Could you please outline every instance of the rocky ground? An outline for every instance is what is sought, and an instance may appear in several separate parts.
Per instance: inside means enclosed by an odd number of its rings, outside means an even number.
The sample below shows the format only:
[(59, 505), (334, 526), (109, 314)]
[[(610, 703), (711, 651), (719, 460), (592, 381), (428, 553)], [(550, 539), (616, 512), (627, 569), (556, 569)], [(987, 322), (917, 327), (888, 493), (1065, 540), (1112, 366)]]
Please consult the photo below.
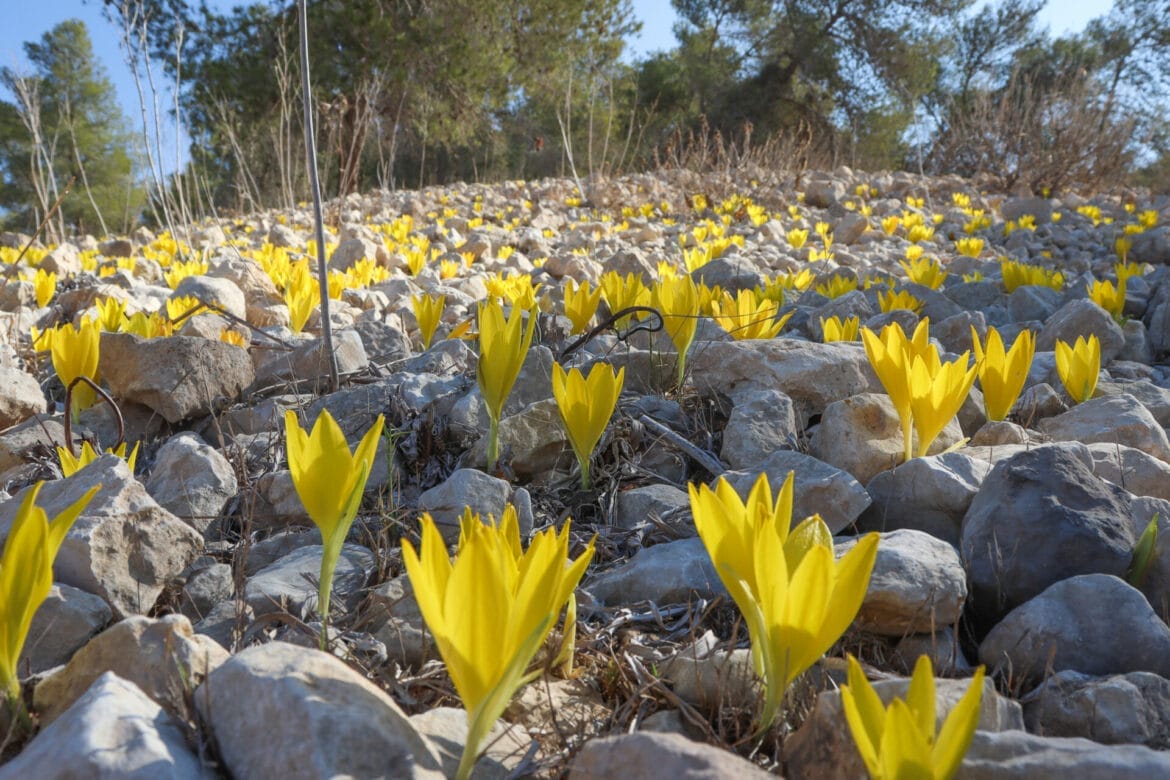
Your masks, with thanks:
[[(84, 776), (171, 777), (438, 777), (453, 773), (467, 731), (462, 709), (424, 626), (402, 565), (399, 537), (415, 538), (421, 511), (451, 525), (466, 506), (496, 515), (513, 502), (525, 533), (574, 517), (575, 553), (596, 533), (598, 552), (580, 588), (576, 670), (569, 679), (550, 674), (518, 693), (477, 768), (477, 776), (662, 777), (853, 777), (865, 774), (840, 711), (845, 651), (859, 655), (883, 697), (906, 693), (906, 672), (923, 652), (935, 662), (942, 711), (965, 690), (974, 664), (989, 666), (979, 726), (960, 777), (1170, 777), (1170, 543), (1160, 542), (1140, 582), (1130, 572), (1135, 544), (1151, 520), (1170, 538), (1170, 199), (1132, 195), (1021, 197), (986, 194), (970, 181), (837, 170), (766, 182), (670, 171), (591, 183), (582, 194), (566, 179), (353, 196), (329, 206), (331, 269), (364, 277), (341, 292), (332, 309), (342, 389), (327, 393), (317, 314), (296, 334), (281, 287), (312, 232), (308, 208), (192, 226), (175, 239), (142, 231), (103, 243), (89, 237), (15, 258), (29, 237), (5, 234), (0, 323), (0, 530), (6, 535), (24, 490), (45, 479), (38, 503), (52, 515), (101, 483), (58, 555), (52, 593), (36, 616), (19, 666), (38, 733), (6, 744), (0, 778)], [(845, 550), (859, 532), (882, 533), (874, 573), (858, 619), (837, 647), (793, 688), (783, 722), (762, 742), (748, 738), (756, 704), (746, 633), (694, 529), (685, 486), (723, 476), (744, 490), (763, 471), (776, 484), (795, 471), (796, 516), (820, 512)], [(821, 319), (856, 316), (869, 328), (930, 317), (930, 333), (949, 354), (971, 349), (971, 330), (1035, 331), (1038, 352), (1010, 421), (989, 424), (977, 389), (928, 455), (902, 464), (899, 420), (858, 343), (821, 343)], [(734, 291), (789, 279), (784, 309), (793, 315), (777, 339), (735, 340), (709, 317), (701, 320), (682, 389), (673, 386), (673, 349), (662, 333), (603, 330), (574, 346), (559, 289), (570, 279), (595, 285), (606, 270), (655, 279), (663, 262), (685, 269), (686, 252), (723, 241), (692, 277)], [(53, 448), (66, 442), (62, 387), (29, 334), (92, 314), (107, 297), (148, 313), (185, 294), (220, 308), (179, 319), (168, 338), (106, 332), (101, 337), (100, 378), (120, 409), (126, 440), (142, 445), (134, 470), (110, 454), (63, 480)], [(282, 416), (291, 408), (308, 424), (327, 408), (355, 443), (381, 413), (388, 421), (360, 514), (336, 572), (331, 656), (317, 651), (316, 579), (323, 549), (286, 470)], [(542, 298), (538, 336), (504, 410), (500, 467), (485, 470), (486, 409), (476, 385), (475, 341), (445, 337), (473, 314), (500, 274), (531, 274)], [(552, 361), (584, 366), (601, 359), (626, 369), (625, 393), (594, 459), (594, 489), (582, 492), (549, 386)], [(1094, 399), (1074, 405), (1056, 376), (1054, 343), (1094, 334), (1101, 340), (1103, 370)], [(1146, 268), (1128, 281), (1123, 316), (1115, 318), (1087, 298), (1087, 283), (1113, 277), (1119, 251)], [(915, 221), (934, 232), (917, 242), (950, 273), (938, 291), (909, 282), (902, 267)], [(1061, 270), (1064, 285), (1004, 288), (1001, 257)], [(433, 346), (423, 351), (410, 296), (443, 292), (447, 305)], [(83, 411), (71, 434), (111, 446), (120, 430), (109, 404)], [(921, 313), (880, 311), (877, 281), (890, 276), (924, 303)], [(863, 282), (832, 299), (792, 279), (803, 269)], [(57, 274), (57, 288), (40, 306), (30, 263)], [(975, 257), (956, 250), (968, 233), (985, 241)], [(221, 339), (224, 330), (240, 333), (245, 348)], [(189, 259), (207, 263), (169, 277)]]

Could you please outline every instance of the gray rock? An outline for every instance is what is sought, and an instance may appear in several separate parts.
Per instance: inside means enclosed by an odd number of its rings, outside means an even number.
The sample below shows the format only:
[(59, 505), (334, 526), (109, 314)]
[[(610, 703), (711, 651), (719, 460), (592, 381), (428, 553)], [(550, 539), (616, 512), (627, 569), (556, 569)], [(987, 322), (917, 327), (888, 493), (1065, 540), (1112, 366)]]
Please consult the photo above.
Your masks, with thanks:
[[(484, 520), (490, 515), (500, 519), (508, 501), (513, 497), (512, 487), (507, 481), (493, 477), (481, 471), (466, 468), (456, 470), (442, 483), (420, 495), (418, 501), (419, 511), (428, 512), (444, 535), (452, 539), (458, 535), (459, 518), (468, 506)], [(517, 503), (518, 516), (522, 537), (531, 533), (533, 520), (530, 509), (526, 514), (521, 505)]]
[(55, 446), (64, 440), (63, 425), (58, 419), (45, 415), (38, 414), (0, 434), (0, 472), (20, 466), (46, 448), (52, 453)]
[(1138, 672), (1101, 678), (1065, 670), (1050, 677), (1024, 699), (1024, 714), (1029, 731), (1038, 735), (1064, 737), (1081, 737), (1105, 744), (1142, 744), (1155, 749), (1170, 748), (1170, 680), (1148, 672)]
[[(303, 616), (317, 609), (317, 595), (323, 546), (311, 545), (294, 550), (258, 572), (247, 580), (242, 597), (258, 616), (276, 612), (287, 611), (294, 615)], [(375, 557), (371, 551), (361, 546), (347, 543), (343, 547), (335, 570), (331, 595), (331, 608), (344, 604), (350, 604), (375, 570), (377, 565)]]
[(421, 614), (408, 576), (403, 574), (384, 583), (373, 590), (364, 605), (360, 618), (367, 626), (367, 630), (386, 647), (389, 658), (405, 667), (420, 669), (427, 660), (439, 656)]
[(1016, 289), (1008, 295), (1007, 306), (1009, 316), (1013, 322), (1045, 321), (1057, 310), (1060, 300), (1060, 293), (1048, 287), (1039, 285), (1024, 285)]
[(804, 454), (788, 450), (781, 450), (773, 453), (747, 471), (730, 471), (722, 475), (736, 490), (741, 497), (745, 499), (761, 473), (767, 473), (774, 498), (790, 472), (794, 473), (792, 522), (794, 526), (808, 516), (819, 513), (832, 533), (838, 533), (854, 522), (870, 503), (869, 493), (848, 472)]
[[(922, 531), (903, 529), (881, 534), (874, 566), (864, 600), (854, 623), (863, 630), (886, 636), (903, 636), (909, 634), (932, 632), (959, 621), (967, 594), (966, 576), (955, 547)], [(856, 544), (856, 538), (835, 544), (836, 555), (843, 556)]]
[(213, 612), (217, 605), (232, 598), (234, 590), (234, 579), (231, 566), (223, 563), (215, 563), (190, 575), (183, 587), (179, 607), (181, 612), (194, 622), (198, 622)]
[(1019, 729), (996, 733), (976, 732), (955, 780), (1066, 780), (1070, 778), (1108, 778), (1112, 780), (1143, 780), (1170, 775), (1170, 754), (1137, 745), (1121, 745), (1107, 746), (1086, 739), (1035, 736)]
[(736, 649), (729, 651), (715, 650), (704, 655), (687, 648), (662, 665), (661, 677), (669, 683), (673, 692), (686, 703), (708, 713), (718, 713), (728, 707), (750, 711), (755, 708), (762, 692), (760, 681), (756, 677), (750, 649)]
[(880, 472), (871, 479), (866, 488), (873, 502), (859, 519), (859, 529), (866, 531), (892, 531), (896, 529), (913, 529), (924, 532), (955, 546), (959, 544), (961, 523), (970, 505), (991, 468), (991, 464), (960, 452), (913, 459), (891, 470)]
[(101, 339), (99, 369), (113, 396), (150, 407), (171, 423), (206, 414), (239, 398), (241, 391), (252, 383), (255, 374), (248, 352), (230, 344), (194, 337), (178, 336), (147, 340), (133, 334), (104, 332)]
[(194, 694), (195, 705), (214, 739), (227, 772), (240, 779), (281, 777), (292, 780), (347, 776), (443, 779), (440, 758), (434, 749), (387, 694), (334, 657), (318, 651), (277, 642), (248, 647), (215, 670)]
[[(468, 735), (468, 717), (465, 710), (451, 707), (436, 707), (410, 717), (410, 722), (435, 748), (442, 763), (442, 771), (449, 777), (455, 776)], [(527, 752), (530, 741), (520, 728), (508, 724), (503, 721), (498, 721), (484, 738), (481, 755), (476, 762), (472, 773), (477, 780), (504, 780), (518, 767)]]
[(1036, 349), (1041, 352), (1054, 351), (1057, 339), (1072, 345), (1080, 337), (1098, 336), (1100, 341), (1102, 366), (1107, 365), (1125, 347), (1125, 336), (1122, 330), (1107, 312), (1089, 299), (1082, 298), (1071, 301), (1063, 306), (1048, 319), (1036, 339)]
[(742, 392), (734, 400), (734, 405), (724, 430), (721, 457), (732, 469), (748, 469), (776, 450), (792, 449), (799, 433), (796, 423), (792, 401), (784, 394), (775, 390), (766, 389)]
[[(848, 472), (864, 486), (878, 474), (904, 461), (903, 437), (900, 419), (889, 396), (883, 393), (865, 393), (843, 398), (828, 405), (810, 442), (810, 452), (816, 457)], [(937, 454), (957, 443), (963, 438), (958, 418), (951, 420), (931, 445), (928, 454)], [(915, 451), (917, 451), (917, 433), (913, 436)]]
[(1122, 674), (1133, 671), (1149, 671), (1164, 677), (1170, 675), (1170, 629), (1159, 619), (1142, 593), (1117, 577), (1104, 574), (1086, 574), (1061, 580), (1010, 613), (993, 628), (980, 645), (979, 659), (990, 667), (1010, 666), (1013, 679), (1037, 681), (1053, 671), (1071, 670), (1094, 675)]
[[(1161, 387), (1147, 380), (1129, 381), (1118, 381), (1099, 381), (1097, 388), (1096, 396), (1109, 396), (1127, 394), (1138, 400), (1150, 413), (1160, 426), (1166, 427), (1170, 425), (1170, 388)], [(1116, 361), (1110, 368), (1111, 373), (1116, 370)]]
[(1023, 451), (997, 464), (986, 478), (962, 522), (961, 549), (967, 568), (973, 609), (984, 619), (993, 619), (1024, 603), (1057, 581), (1080, 574), (1097, 573), (1123, 575), (1128, 566), (1136, 538), (1129, 522), (1131, 495), (1094, 475), (1085, 460), (1092, 462), (1083, 445), (1058, 444)]
[(111, 609), (100, 597), (63, 584), (54, 584), (45, 600), (34, 614), (17, 668), (23, 672), (39, 673), (68, 662), (72, 655), (109, 624), (113, 616)]
[(191, 780), (195, 778), (213, 778), (217, 775), (193, 753), (178, 723), (134, 684), (111, 672), (99, 676), (91, 687), (58, 718), (40, 731), (21, 753), (0, 769), (0, 780), (15, 780), (34, 777), (40, 780), (65, 780), (73, 778), (124, 778), (128, 780)]
[(1145, 407), (1131, 395), (1122, 394), (1108, 397), (1094, 398), (1078, 404), (1063, 414), (1038, 421), (1037, 428), (1055, 441), (1078, 441), (1086, 443), (1099, 442), (1129, 446), (1147, 453), (1170, 464), (1170, 443), (1166, 432)]
[(911, 673), (919, 657), (925, 655), (930, 659), (935, 674), (947, 676), (969, 676), (974, 670), (957, 640), (955, 628), (949, 626), (930, 634), (915, 634), (902, 637), (894, 647), (894, 657), (906, 673)]
[(196, 633), (207, 637), (229, 651), (236, 649), (240, 635), (254, 616), (253, 610), (245, 604), (240, 604), (233, 600), (220, 602), (204, 617), (192, 626)]
[(236, 495), (238, 486), (234, 470), (225, 457), (192, 432), (184, 432), (169, 439), (158, 451), (153, 469), (145, 484), (148, 493), (164, 508), (186, 521), (202, 533), (223, 511), (228, 501)]
[[(866, 770), (852, 738), (843, 712), (840, 691), (829, 690), (819, 694), (812, 712), (797, 731), (785, 740), (784, 751), (787, 777), (794, 778), (865, 778)], [(1019, 704), (998, 694), (991, 679), (985, 679), (978, 724), (979, 732), (1023, 728), (1023, 720)], [(936, 718), (942, 721), (966, 692), (972, 681), (968, 679), (956, 680), (936, 679)], [(894, 678), (872, 682), (873, 688), (886, 706), (895, 698), (905, 699), (909, 686), (909, 678)]]
[[(546, 477), (559, 468), (567, 468), (576, 462), (555, 401), (549, 399), (535, 402), (516, 413), (501, 419), (498, 433), (501, 462), (506, 463), (518, 480), (528, 482)], [(488, 439), (486, 434), (481, 436), (469, 453), (467, 463), (480, 468), (486, 468)]]
[(718, 595), (726, 595), (726, 591), (701, 540), (696, 537), (656, 545), (642, 549), (628, 560), (592, 578), (584, 587), (600, 602), (611, 605), (624, 604), (647, 600), (662, 604), (686, 602), (695, 596), (708, 599)]
[(667, 524), (674, 530), (684, 536), (695, 536), (696, 532), (689, 510), (689, 495), (684, 491), (671, 485), (661, 484), (652, 484), (617, 493), (613, 522), (615, 527), (625, 530), (633, 530), (645, 522), (655, 526), (655, 521), (669, 518)]
[[(125, 461), (113, 455), (104, 455), (70, 478), (46, 483), (39, 493), (37, 504), (52, 518), (80, 499), (93, 485), (102, 486), (83, 511), (66, 537), (55, 560), (54, 571), (56, 580), (102, 597), (112, 606), (116, 617), (149, 611), (167, 584), (177, 577), (201, 552), (204, 540), (195, 530), (158, 505), (131, 475)], [(0, 535), (6, 536), (25, 491), (0, 506)]]
[(694, 281), (705, 283), (709, 288), (717, 285), (733, 294), (740, 290), (750, 290), (764, 285), (767, 281), (754, 262), (749, 260), (740, 254), (728, 255), (713, 259), (689, 274)]
[(229, 657), (224, 649), (205, 637), (194, 634), (190, 622), (182, 615), (169, 615), (158, 620), (136, 615), (117, 623), (97, 636), (74, 655), (68, 663), (40, 681), (34, 691), (34, 704), (43, 724), (55, 720), (78, 700), (102, 674), (111, 672), (136, 685), (147, 695), (171, 713), (183, 717), (187, 712), (187, 699), (193, 688)]
[(381, 265), (389, 265), (386, 261), (389, 256), (384, 247), (370, 239), (354, 237), (340, 242), (329, 258), (329, 267), (334, 270), (345, 271), (364, 258), (372, 262), (377, 262)]
[(9, 428), (27, 419), (35, 414), (43, 413), (47, 407), (45, 395), (36, 379), (29, 374), (16, 368), (0, 367), (0, 431)]
[(570, 780), (591, 780), (595, 778), (620, 777), (636, 780), (671, 777), (686, 778), (690, 780), (725, 780), (730, 777), (745, 780), (764, 780), (773, 776), (728, 750), (692, 741), (681, 735), (645, 732), (588, 740), (573, 759), (568, 775)]
[(1170, 500), (1170, 465), (1138, 449), (1118, 444), (1092, 443), (1087, 446), (1094, 460), (1093, 471), (1097, 476), (1123, 488), (1136, 496), (1146, 496)]
[[(328, 355), (322, 339), (311, 339), (298, 344), (290, 353), (277, 350), (265, 351), (256, 369), (252, 389), (261, 389), (286, 383), (296, 385), (303, 383), (309, 389), (323, 389), (325, 379), (330, 374)], [(336, 357), (339, 374), (350, 373), (365, 368), (369, 361), (360, 335), (351, 329), (344, 329), (333, 332), (333, 352)]]
[(718, 392), (732, 399), (747, 389), (776, 390), (792, 398), (799, 425), (806, 426), (809, 417), (823, 412), (829, 403), (878, 387), (860, 344), (842, 343), (823, 344), (781, 338), (769, 340), (712, 342), (691, 354), (688, 365), (696, 387), (701, 393)]
[(184, 277), (175, 288), (174, 296), (192, 296), (207, 304), (215, 306), (240, 319), (246, 319), (247, 313), (245, 295), (237, 284), (229, 278), (206, 275)]

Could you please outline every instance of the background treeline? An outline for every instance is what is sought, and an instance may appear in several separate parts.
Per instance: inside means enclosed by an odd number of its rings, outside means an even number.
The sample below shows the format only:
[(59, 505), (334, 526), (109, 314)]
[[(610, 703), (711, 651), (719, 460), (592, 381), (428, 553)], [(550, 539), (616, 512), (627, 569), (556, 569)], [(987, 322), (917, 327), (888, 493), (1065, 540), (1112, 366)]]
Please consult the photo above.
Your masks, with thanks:
[[(1053, 190), (1143, 184), (1163, 189), (1170, 185), (1170, 0), (1121, 0), (1080, 34), (1054, 38), (1036, 24), (1044, 0), (672, 0), (679, 15), (675, 47), (635, 62), (623, 57), (624, 42), (637, 30), (629, 0), (317, 0), (309, 2), (310, 51), (321, 170), (327, 195), (447, 182), (615, 173), (664, 165), (836, 166), (982, 175), (1006, 189)], [(238, 210), (292, 205), (306, 196), (295, 2), (257, 1), (223, 12), (186, 0), (104, 0), (108, 17), (121, 28), (147, 102), (167, 99), (164, 84), (178, 92), (170, 117), (190, 134), (189, 160), (176, 175), (149, 122), (142, 125), (133, 144), (99, 70), (60, 59), (85, 60), (84, 30), (58, 28), (27, 49), (35, 71), (22, 87), (32, 98), (0, 106), (0, 203), (10, 221), (29, 228), (68, 176), (77, 178), (62, 219), (94, 231), (102, 212), (121, 229), (149, 189), (148, 219), (216, 208)], [(111, 153), (90, 152), (78, 134), (78, 96), (62, 108), (70, 77), (89, 83), (93, 103), (103, 107), (87, 141)], [(37, 133), (31, 133), (28, 115), (39, 101)], [(11, 89), (18, 77), (2, 72)], [(71, 49), (49, 36), (71, 39)]]

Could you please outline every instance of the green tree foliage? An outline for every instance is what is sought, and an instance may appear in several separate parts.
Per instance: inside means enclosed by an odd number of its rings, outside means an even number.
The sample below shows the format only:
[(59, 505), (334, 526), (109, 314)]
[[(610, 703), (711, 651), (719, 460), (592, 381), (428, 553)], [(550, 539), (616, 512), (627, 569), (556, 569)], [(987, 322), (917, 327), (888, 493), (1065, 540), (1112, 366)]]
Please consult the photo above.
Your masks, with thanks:
[[(566, 86), (584, 72), (597, 73), (615, 65), (630, 27), (629, 0), (321, 0), (309, 3), (310, 59), (325, 191), (347, 193), (363, 188), (518, 174), (536, 138), (559, 138), (554, 106), (565, 97)], [(195, 161), (209, 171), (221, 203), (245, 193), (261, 201), (293, 201), (303, 197), (299, 107), (299, 65), (296, 54), (296, 5), (290, 2), (256, 2), (222, 13), (177, 0), (145, 0), (138, 6), (145, 8), (151, 54), (177, 76), (175, 42), (183, 32), (182, 91)], [(106, 0), (110, 15), (123, 19), (124, 5)]]
[(137, 219), (146, 198), (143, 190), (136, 182), (131, 140), (112, 86), (100, 65), (95, 61), (86, 27), (80, 20), (68, 20), (54, 27), (37, 42), (25, 42), (24, 49), (33, 71), (26, 75), (9, 68), (0, 70), (0, 81), (12, 97), (0, 104), (0, 208), (5, 212), (4, 225), (32, 231), (70, 179), (74, 181), (54, 223), (57, 233), (69, 228), (83, 232), (126, 231)]

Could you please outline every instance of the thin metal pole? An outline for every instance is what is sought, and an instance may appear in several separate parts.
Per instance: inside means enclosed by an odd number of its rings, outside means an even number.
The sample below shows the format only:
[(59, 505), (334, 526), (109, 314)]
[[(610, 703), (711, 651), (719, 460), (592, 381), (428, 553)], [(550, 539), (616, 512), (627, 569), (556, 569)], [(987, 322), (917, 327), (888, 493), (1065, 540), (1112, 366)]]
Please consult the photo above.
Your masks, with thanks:
[(308, 52), (308, 38), (306, 0), (298, 0), (300, 49), (306, 154), (313, 203), (320, 297), (320, 315), (323, 345), (329, 360), (330, 393), (339, 389), (339, 378), (336, 356), (334, 352), (330, 314), (327, 258), (326, 260), (321, 193), (316, 158), (315, 135), (312, 112)]

